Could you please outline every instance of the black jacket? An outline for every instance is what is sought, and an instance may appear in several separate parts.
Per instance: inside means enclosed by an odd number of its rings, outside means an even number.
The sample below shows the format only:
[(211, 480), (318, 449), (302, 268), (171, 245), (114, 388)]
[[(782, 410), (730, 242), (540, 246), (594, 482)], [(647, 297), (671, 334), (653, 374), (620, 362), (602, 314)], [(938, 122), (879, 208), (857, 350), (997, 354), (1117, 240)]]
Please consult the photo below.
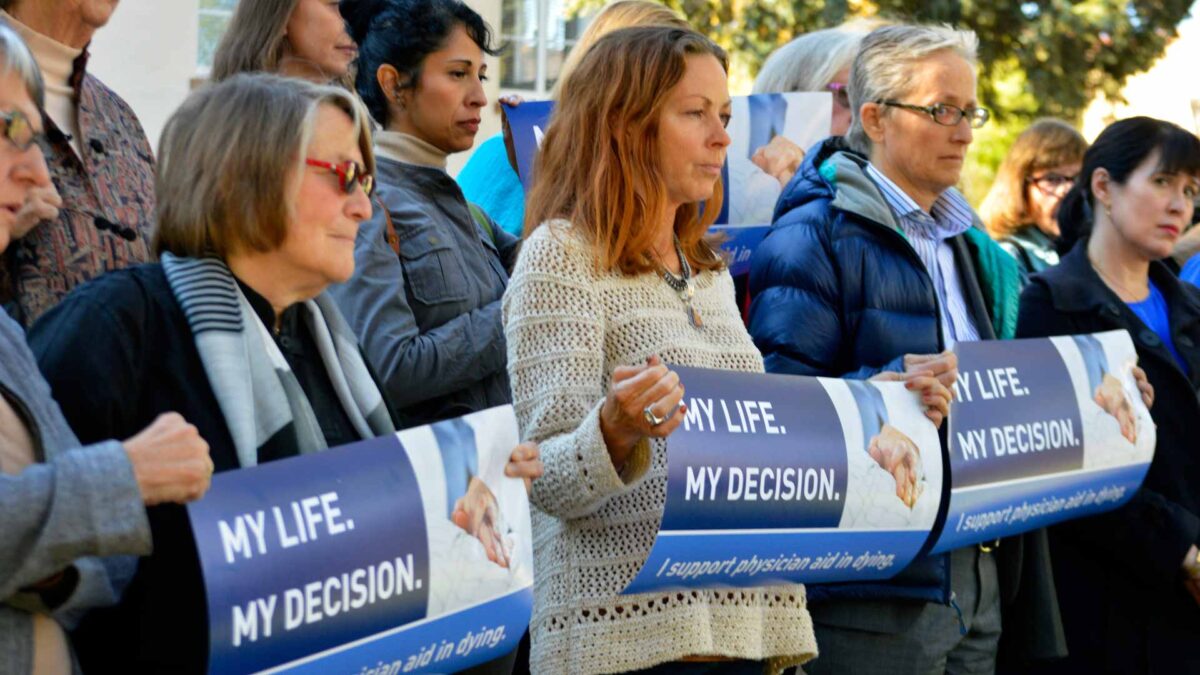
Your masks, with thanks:
[[(64, 415), (80, 439), (125, 439), (137, 434), (163, 412), (179, 412), (208, 443), (216, 472), (240, 467), (233, 441), (207, 376), (187, 321), (159, 264), (149, 264), (108, 274), (77, 289), (35, 324), (28, 339)], [(84, 672), (161, 673), (205, 673), (208, 651), (208, 621), (204, 588), (190, 523), (185, 506), (166, 504), (148, 508), (154, 550), (152, 555), (139, 559), (137, 571), (117, 606), (90, 612), (72, 636)], [(311, 403), (329, 443), (346, 441), (348, 419), (339, 424), (340, 406), (304, 323), (292, 315), (299, 307), (290, 308), (283, 314), (283, 330), (275, 339)], [(296, 455), (295, 433), (288, 426), (259, 448), (259, 462)], [(270, 314), (271, 308), (260, 298), (248, 295), (257, 312)]]
[(1187, 593), (1181, 581), (1181, 564), (1190, 545), (1200, 542), (1200, 448), (1195, 429), (1200, 416), (1200, 291), (1178, 280), (1162, 263), (1152, 263), (1150, 276), (1167, 301), (1173, 342), (1191, 369), (1187, 376), (1156, 334), (1103, 283), (1088, 261), (1085, 242), (1081, 242), (1055, 267), (1033, 277), (1021, 297), (1017, 337), (1038, 337), (1128, 329), (1140, 362), (1156, 392), (1151, 414), (1157, 426), (1156, 453), (1142, 488), (1128, 505), (1109, 513), (1056, 526), (1050, 532), (1056, 583), (1070, 654), (1068, 662), (1052, 665), (1054, 672), (1173, 673), (1200, 672), (1200, 609)]

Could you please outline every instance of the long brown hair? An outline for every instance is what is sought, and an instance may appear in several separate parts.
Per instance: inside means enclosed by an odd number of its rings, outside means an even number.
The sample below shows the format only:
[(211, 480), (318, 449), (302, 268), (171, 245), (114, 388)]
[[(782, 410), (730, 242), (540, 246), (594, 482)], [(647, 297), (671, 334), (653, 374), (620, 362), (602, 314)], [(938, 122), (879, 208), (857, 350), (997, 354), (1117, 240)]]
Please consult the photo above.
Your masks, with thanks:
[[(726, 53), (709, 39), (693, 31), (668, 27), (638, 27), (617, 30), (601, 38), (586, 54), (564, 86), (535, 163), (533, 185), (529, 194), (525, 225), (525, 236), (547, 221), (564, 218), (589, 241), (595, 251), (598, 270), (609, 271), (617, 267), (626, 275), (652, 271), (651, 253), (656, 237), (651, 222), (665, 207), (667, 202), (657, 149), (658, 124), (667, 93), (683, 78), (688, 55), (712, 55), (728, 70)], [(685, 204), (676, 210), (674, 229), (688, 262), (697, 270), (719, 269), (725, 264), (705, 235), (721, 209), (723, 188), (718, 178), (712, 198), (703, 205)]]
[(1002, 239), (1031, 224), (1026, 188), (1029, 179), (1034, 173), (1066, 164), (1081, 162), (1088, 146), (1082, 135), (1066, 122), (1051, 118), (1041, 118), (1019, 135), (1000, 165), (994, 182), (980, 206), (980, 215), (992, 238)]
[(286, 44), (286, 25), (300, 0), (240, 0), (214, 54), (211, 75), (212, 81), (220, 81), (238, 73), (263, 71), (276, 72)]

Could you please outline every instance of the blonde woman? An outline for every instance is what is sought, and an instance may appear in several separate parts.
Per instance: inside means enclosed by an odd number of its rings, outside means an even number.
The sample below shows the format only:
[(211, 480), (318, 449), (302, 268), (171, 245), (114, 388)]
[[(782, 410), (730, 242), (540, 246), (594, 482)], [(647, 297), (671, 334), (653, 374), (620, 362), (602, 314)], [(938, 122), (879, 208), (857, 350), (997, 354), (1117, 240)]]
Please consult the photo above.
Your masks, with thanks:
[[(502, 134), (498, 134), (486, 140), (473, 152), (469, 161), (455, 177), (467, 200), (478, 205), (509, 233), (519, 236), (523, 227), (525, 208), (525, 192)], [(619, 0), (607, 5), (593, 19), (563, 63), (551, 97), (557, 100), (564, 84), (588, 50), (601, 37), (620, 28), (643, 26), (669, 26), (687, 29), (689, 25), (682, 17), (665, 5), (647, 0)], [(519, 103), (518, 97), (507, 101)]]
[(980, 207), (980, 215), (990, 235), (1017, 260), (1024, 276), (1032, 275), (1058, 263), (1059, 257), (1055, 249), (1055, 241), (1059, 235), (1059, 227), (1056, 217), (1059, 204), (1072, 186), (1080, 171), (1082, 159), (1088, 145), (1082, 136), (1066, 122), (1050, 118), (1038, 120), (1019, 135), (1000, 166), (995, 181)]

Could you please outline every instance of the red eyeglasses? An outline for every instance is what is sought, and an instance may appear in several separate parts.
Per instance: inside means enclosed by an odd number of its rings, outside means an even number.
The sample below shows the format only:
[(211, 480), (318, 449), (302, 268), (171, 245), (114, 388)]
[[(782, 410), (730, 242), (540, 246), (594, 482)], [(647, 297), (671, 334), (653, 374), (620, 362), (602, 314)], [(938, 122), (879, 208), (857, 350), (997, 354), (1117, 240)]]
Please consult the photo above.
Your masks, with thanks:
[(368, 196), (372, 195), (374, 184), (374, 179), (373, 175), (366, 173), (362, 167), (353, 161), (346, 161), (337, 164), (315, 159), (307, 158), (305, 162), (307, 166), (326, 169), (333, 172), (338, 176), (341, 189), (347, 194), (352, 194), (356, 185), (361, 187)]

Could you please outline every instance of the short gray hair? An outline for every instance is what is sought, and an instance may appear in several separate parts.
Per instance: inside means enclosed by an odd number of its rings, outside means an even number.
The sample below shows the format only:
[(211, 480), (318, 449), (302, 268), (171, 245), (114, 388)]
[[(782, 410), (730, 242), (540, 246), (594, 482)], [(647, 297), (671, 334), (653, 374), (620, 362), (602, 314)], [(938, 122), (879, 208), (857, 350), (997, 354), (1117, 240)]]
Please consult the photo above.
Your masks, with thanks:
[(224, 259), (236, 251), (272, 252), (284, 242), (295, 196), (290, 178), (304, 168), (306, 150), (314, 133), (319, 105), (329, 104), (343, 111), (353, 121), (367, 174), (375, 173), (368, 114), (359, 99), (345, 89), (262, 73), (242, 73), (195, 90), (168, 120), (161, 137), (156, 173), (157, 223), (152, 244), (155, 254), (167, 252), (186, 257), (215, 256)]
[(858, 54), (854, 60), (848, 85), (852, 119), (845, 139), (851, 148), (863, 154), (869, 154), (873, 144), (863, 128), (860, 111), (864, 103), (904, 97), (910, 89), (913, 76), (924, 60), (939, 52), (950, 51), (961, 57), (973, 66), (977, 63), (978, 37), (971, 30), (958, 30), (946, 25), (926, 25), (900, 24), (876, 29), (864, 38)]
[(28, 93), (39, 110), (44, 107), (44, 85), (40, 70), (30, 50), (13, 28), (1, 20), (0, 22), (0, 74), (17, 73), (24, 83)]
[(763, 65), (754, 82), (753, 93), (815, 92), (824, 90), (838, 72), (852, 64), (864, 37), (888, 22), (878, 19), (855, 19), (834, 27), (801, 35), (773, 52)]

